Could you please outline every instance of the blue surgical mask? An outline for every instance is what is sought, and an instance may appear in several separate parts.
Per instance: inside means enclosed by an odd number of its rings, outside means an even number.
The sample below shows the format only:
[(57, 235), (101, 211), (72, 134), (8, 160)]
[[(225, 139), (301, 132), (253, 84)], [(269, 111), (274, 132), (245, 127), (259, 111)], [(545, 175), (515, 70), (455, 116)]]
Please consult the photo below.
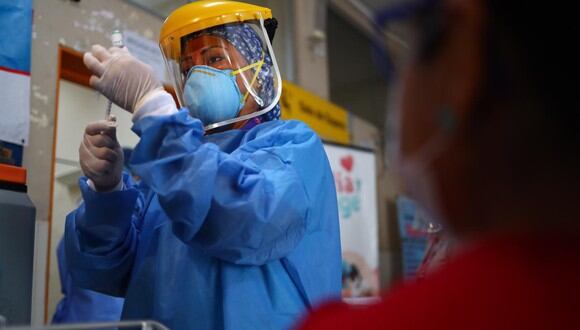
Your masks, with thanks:
[(258, 68), (252, 80), (252, 85), (260, 70), (264, 60), (258, 62), (238, 70), (234, 71), (230, 69), (222, 70), (203, 65), (195, 66), (190, 69), (184, 88), (184, 99), (186, 107), (188, 108), (192, 117), (200, 119), (204, 125), (208, 125), (220, 122), (237, 117), (244, 105), (249, 93), (242, 95), (236, 80), (236, 75), (257, 66)]

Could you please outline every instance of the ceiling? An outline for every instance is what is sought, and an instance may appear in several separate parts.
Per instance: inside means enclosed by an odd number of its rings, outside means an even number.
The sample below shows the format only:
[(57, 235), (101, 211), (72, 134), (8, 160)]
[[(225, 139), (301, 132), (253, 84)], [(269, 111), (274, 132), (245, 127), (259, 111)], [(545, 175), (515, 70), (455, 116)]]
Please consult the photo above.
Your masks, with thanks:
[[(164, 19), (174, 10), (179, 7), (187, 3), (195, 1), (196, 0), (125, 0), (131, 3), (148, 11)], [(360, 3), (373, 12), (379, 11), (389, 4), (394, 2), (394, 0), (356, 0)], [(276, 0), (279, 1), (293, 1), (291, 0)], [(254, 1), (248, 1), (251, 2), (256, 2)]]
[(164, 19), (173, 11), (179, 7), (183, 5), (194, 1), (188, 0), (124, 0), (143, 9), (163, 19)]
[(395, 2), (396, 1), (390, 0), (359, 0), (359, 1), (371, 10), (375, 12), (385, 8), (386, 6)]

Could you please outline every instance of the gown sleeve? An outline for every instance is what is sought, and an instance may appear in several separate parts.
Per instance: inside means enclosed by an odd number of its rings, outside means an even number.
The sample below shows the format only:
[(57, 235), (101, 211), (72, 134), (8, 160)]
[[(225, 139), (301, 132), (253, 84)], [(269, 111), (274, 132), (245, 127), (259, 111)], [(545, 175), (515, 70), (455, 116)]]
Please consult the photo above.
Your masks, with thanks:
[(83, 203), (67, 216), (65, 228), (65, 244), (66, 256), (74, 283), (80, 287), (115, 296), (121, 297), (125, 294), (139, 239), (138, 222), (141, 218), (143, 204), (143, 193), (132, 183), (129, 174), (123, 174), (124, 187), (121, 191), (103, 193), (95, 192), (88, 186), (86, 177), (82, 177), (79, 182), (83, 198)]
[(262, 124), (245, 133), (233, 131), (223, 133), (220, 137), (237, 146), (228, 152), (221, 151), (216, 144), (204, 140), (204, 132), (201, 121), (190, 117), (186, 109), (169, 115), (145, 116), (135, 122), (133, 129), (141, 138), (133, 153), (131, 167), (159, 197), (160, 205), (171, 220), (174, 234), (187, 244), (200, 247), (211, 256), (236, 264), (247, 265), (259, 265), (287, 256), (297, 245), (305, 234), (312, 206), (304, 185), (303, 176), (296, 168), (308, 168), (308, 161), (316, 161), (323, 150), (320, 139), (304, 124), (294, 121), (279, 121)]

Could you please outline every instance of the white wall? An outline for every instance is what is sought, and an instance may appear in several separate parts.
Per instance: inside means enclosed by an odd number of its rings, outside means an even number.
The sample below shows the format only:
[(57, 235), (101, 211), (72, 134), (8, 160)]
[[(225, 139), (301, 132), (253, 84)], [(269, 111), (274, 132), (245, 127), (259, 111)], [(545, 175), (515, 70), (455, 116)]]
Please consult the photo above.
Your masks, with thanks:
[[(48, 318), (51, 319), (57, 304), (62, 297), (59, 278), (58, 267), (55, 251), (58, 244), (64, 233), (64, 220), (66, 216), (71, 210), (75, 208), (80, 197), (80, 191), (78, 186), (64, 183), (60, 180), (56, 179), (54, 185), (53, 193), (54, 199), (53, 208), (53, 218), (51, 234), (50, 263), (48, 286)], [(74, 170), (75, 168), (64, 165), (57, 164), (55, 170), (61, 172)]]
[[(56, 159), (61, 158), (73, 161), (78, 161), (78, 147), (83, 135), (84, 129), (87, 124), (93, 121), (101, 120), (105, 118), (106, 98), (94, 91), (88, 88), (65, 80), (60, 80), (60, 87), (58, 113), (58, 123), (56, 153)], [(118, 138), (122, 146), (133, 146), (138, 142), (138, 137), (130, 130), (131, 126), (131, 114), (114, 105), (112, 106), (112, 114), (116, 115), (118, 124), (119, 125), (117, 130)]]

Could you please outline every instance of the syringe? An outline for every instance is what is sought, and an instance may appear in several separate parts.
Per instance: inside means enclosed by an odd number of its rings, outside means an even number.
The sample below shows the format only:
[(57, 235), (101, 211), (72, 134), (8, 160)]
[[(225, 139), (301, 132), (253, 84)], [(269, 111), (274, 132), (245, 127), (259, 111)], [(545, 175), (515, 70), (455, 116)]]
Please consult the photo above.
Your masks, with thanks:
[[(112, 44), (114, 47), (118, 47), (120, 48), (124, 46), (122, 33), (118, 30), (114, 30), (112, 33), (111, 38)], [(112, 101), (108, 100), (107, 106), (106, 109), (106, 115), (105, 120), (110, 120), (111, 115)]]

